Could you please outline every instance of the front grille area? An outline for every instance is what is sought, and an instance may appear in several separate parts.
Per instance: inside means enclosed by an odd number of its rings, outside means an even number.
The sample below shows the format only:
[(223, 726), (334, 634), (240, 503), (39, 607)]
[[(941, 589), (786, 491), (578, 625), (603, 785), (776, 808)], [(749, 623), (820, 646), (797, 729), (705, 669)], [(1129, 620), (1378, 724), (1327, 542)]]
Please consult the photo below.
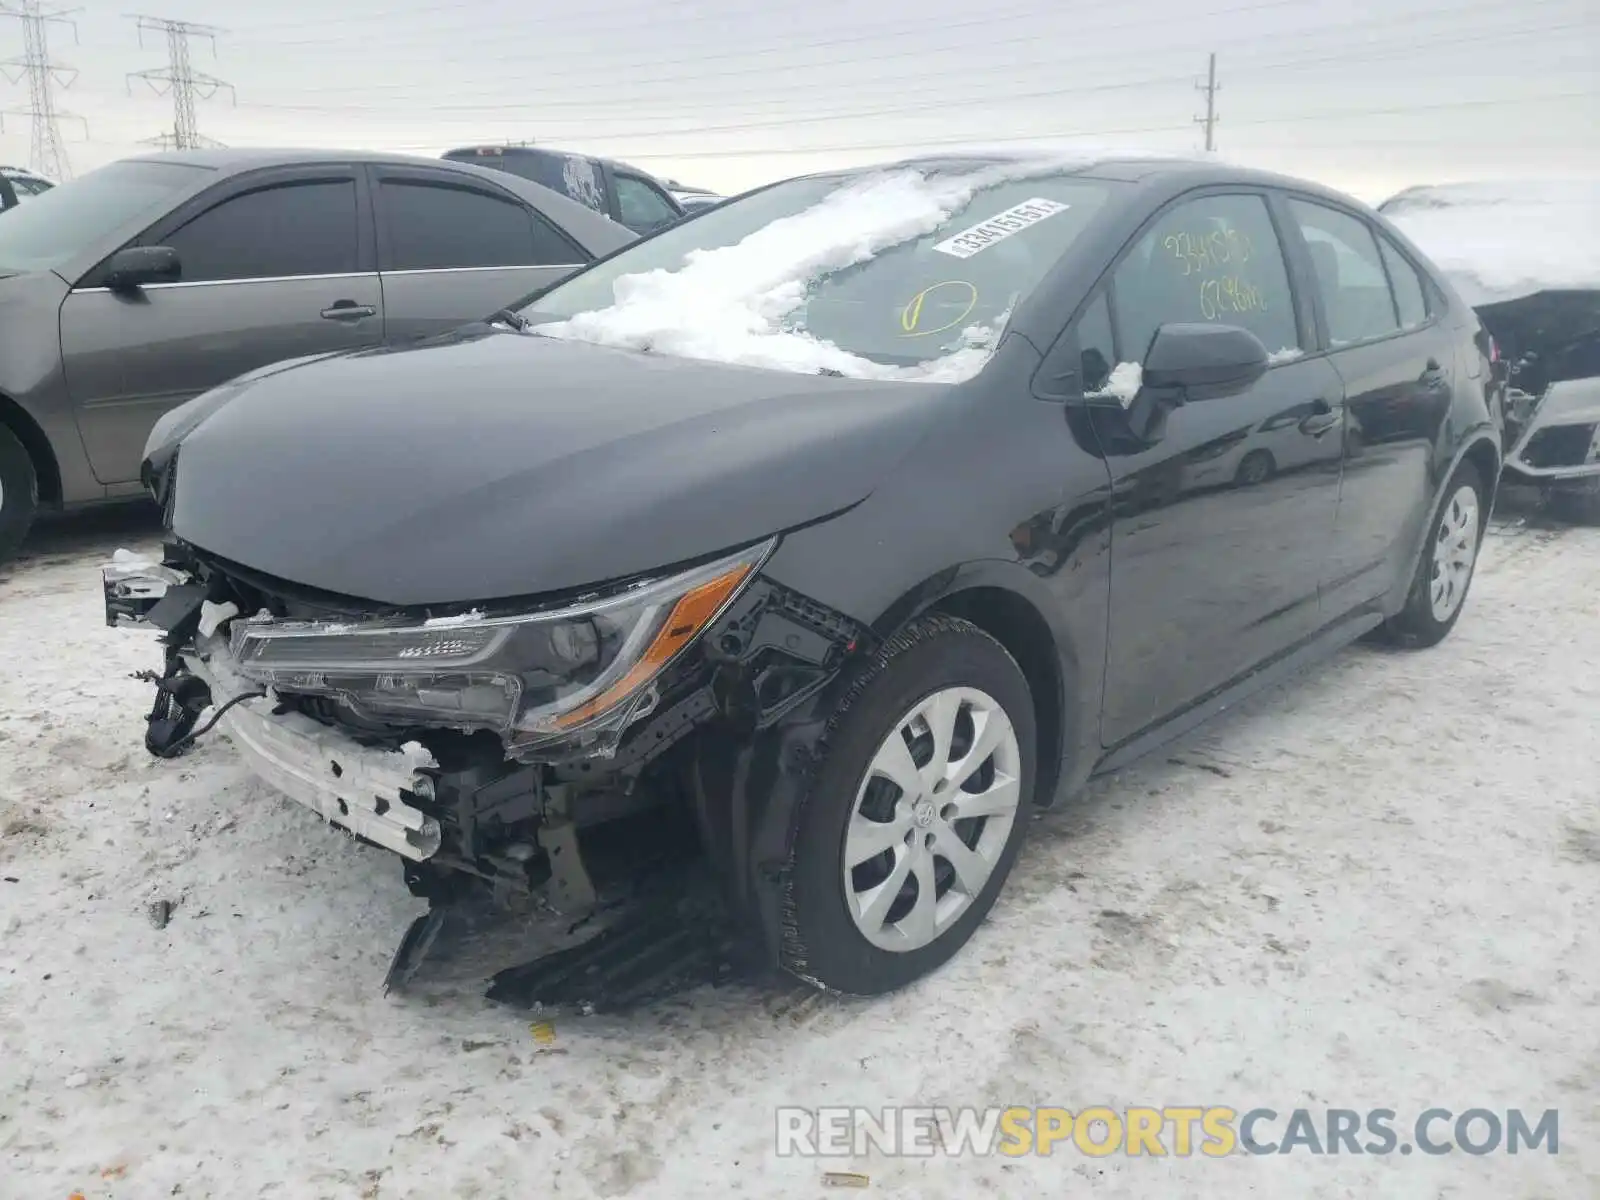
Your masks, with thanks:
[(359, 621), (395, 616), (399, 610), (373, 602), (319, 591), (288, 582), (196, 550), (193, 555), (201, 574), (212, 586), (212, 599), (231, 598), (246, 616), (265, 610), (276, 617), (287, 619)]
[(1529, 466), (1537, 469), (1579, 466), (1586, 463), (1596, 427), (1590, 423), (1549, 427), (1535, 431), (1521, 455)]

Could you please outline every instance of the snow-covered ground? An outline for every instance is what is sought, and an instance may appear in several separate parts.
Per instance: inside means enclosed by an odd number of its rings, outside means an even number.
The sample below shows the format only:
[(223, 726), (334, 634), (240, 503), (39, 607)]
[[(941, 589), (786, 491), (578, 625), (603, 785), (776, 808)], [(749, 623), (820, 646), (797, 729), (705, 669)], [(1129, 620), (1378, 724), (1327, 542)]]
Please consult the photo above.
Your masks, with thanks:
[[(1254, 702), (1184, 746), (1095, 787), (1079, 807), (1044, 816), (993, 919), (949, 967), (910, 990), (877, 1002), (845, 1002), (810, 992), (712, 993), (629, 1018), (557, 1018), (553, 1043), (532, 1036), (528, 1015), (492, 1007), (474, 991), (386, 1000), (378, 985), (401, 930), (417, 909), (388, 857), (359, 847), (247, 779), (219, 739), (174, 764), (151, 761), (139, 746), (148, 688), (127, 675), (154, 662), (149, 636), (104, 628), (95, 565), (118, 543), (153, 544), (152, 528), (122, 520), (46, 530), (0, 585), (0, 1196), (13, 1200), (119, 1197), (820, 1197), (825, 1169), (865, 1171), (872, 1195), (915, 1197), (1579, 1197), (1600, 1189), (1600, 739), (1600, 531), (1498, 528), (1456, 635), (1431, 653), (1355, 650)], [(1091, 1159), (1060, 1149), (1049, 1158), (806, 1160), (773, 1156), (776, 1105), (895, 1104), (1393, 1107), (1404, 1121), (1427, 1107), (1561, 1110), (1560, 1155)], [(145, 909), (160, 898), (177, 902), (169, 925), (155, 929)]]

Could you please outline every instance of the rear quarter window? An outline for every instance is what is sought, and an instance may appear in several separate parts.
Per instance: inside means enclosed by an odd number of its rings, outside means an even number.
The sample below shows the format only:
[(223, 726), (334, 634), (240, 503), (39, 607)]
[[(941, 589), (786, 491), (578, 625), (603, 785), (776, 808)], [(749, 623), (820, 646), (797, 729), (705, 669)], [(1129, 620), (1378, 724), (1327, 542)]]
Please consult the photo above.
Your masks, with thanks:
[(603, 178), (598, 162), (584, 156), (553, 153), (525, 153), (509, 152), (493, 161), (464, 157), (459, 161), (471, 161), (483, 166), (492, 166), (556, 191), (604, 215), (608, 215)]

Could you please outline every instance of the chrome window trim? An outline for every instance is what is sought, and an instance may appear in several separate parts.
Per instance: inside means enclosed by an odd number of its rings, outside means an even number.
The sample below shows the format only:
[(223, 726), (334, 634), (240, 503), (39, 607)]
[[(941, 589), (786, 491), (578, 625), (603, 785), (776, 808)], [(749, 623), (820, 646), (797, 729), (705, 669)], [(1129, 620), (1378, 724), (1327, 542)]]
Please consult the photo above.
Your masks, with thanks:
[[(250, 277), (231, 279), (184, 281), (145, 284), (140, 286), (141, 291), (210, 287), (230, 285), (356, 279), (377, 279), (378, 272), (373, 271), (265, 277)], [(113, 289), (102, 286), (71, 289), (76, 293), (88, 293), (107, 292)]]
[(428, 275), (446, 273), (470, 273), (504, 271), (575, 269), (588, 265), (583, 263), (559, 263), (557, 264), (531, 264), (461, 267), (389, 269), (380, 272), (385, 276)]

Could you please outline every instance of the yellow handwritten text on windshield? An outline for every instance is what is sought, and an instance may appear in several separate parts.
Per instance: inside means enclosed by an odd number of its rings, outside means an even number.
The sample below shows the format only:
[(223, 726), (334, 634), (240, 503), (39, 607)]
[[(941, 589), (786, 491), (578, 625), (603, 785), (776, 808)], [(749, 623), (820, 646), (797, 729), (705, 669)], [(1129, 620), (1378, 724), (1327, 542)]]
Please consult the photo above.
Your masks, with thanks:
[[(978, 290), (973, 284), (962, 280), (944, 280), (920, 290), (900, 312), (901, 336), (914, 337), (927, 336), (947, 331), (959, 325), (969, 317), (978, 303)], [(939, 321), (946, 313), (957, 309), (956, 315), (930, 327), (923, 327), (925, 312), (930, 321)], [(934, 303), (929, 307), (930, 298)]]

